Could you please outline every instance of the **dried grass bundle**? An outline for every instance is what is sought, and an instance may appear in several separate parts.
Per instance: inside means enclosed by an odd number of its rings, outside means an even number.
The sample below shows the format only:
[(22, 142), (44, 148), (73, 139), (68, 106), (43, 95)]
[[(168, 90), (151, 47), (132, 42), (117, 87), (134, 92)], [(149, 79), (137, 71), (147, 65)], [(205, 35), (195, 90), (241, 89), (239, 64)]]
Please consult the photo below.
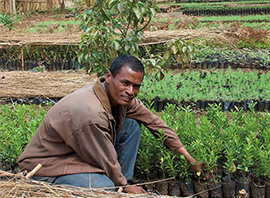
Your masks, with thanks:
[[(148, 198), (156, 198), (158, 197), (167, 198), (170, 196), (163, 196), (152, 193), (140, 194), (130, 194), (112, 191), (106, 191), (101, 188), (97, 189), (81, 187), (77, 187), (64, 185), (52, 185), (46, 182), (42, 182), (34, 180), (29, 180), (42, 165), (39, 164), (31, 171), (25, 176), (20, 172), (16, 174), (0, 170), (0, 197), (7, 198), (11, 197), (13, 198), (22, 197), (20, 198), (41, 197), (72, 197), (76, 198), (81, 197), (86, 197), (93, 198), (100, 197), (129, 198), (134, 197), (139, 198), (137, 197)], [(147, 182), (152, 183), (160, 182), (173, 179), (174, 178), (164, 179), (159, 181), (153, 182)], [(137, 185), (142, 185), (141, 183)]]
[(90, 76), (84, 73), (86, 72), (82, 70), (80, 71), (56, 72), (40, 72), (20, 71), (4, 72), (0, 72), (0, 87), (1, 91), (0, 96), (0, 102), (6, 98), (16, 98), (39, 97), (43, 98), (58, 97), (63, 97), (84, 86), (91, 83), (94, 83), (97, 79), (96, 75)]
[(0, 181), (0, 197), (7, 198), (11, 197), (14, 198), (21, 197), (19, 198), (42, 197), (75, 197), (73, 198), (84, 197), (95, 198), (100, 197), (129, 198), (133, 197), (140, 198), (138, 197), (147, 198), (167, 198), (171, 196), (159, 195), (153, 193), (141, 194), (130, 194), (118, 192), (101, 190), (97, 189), (73, 187), (69, 186), (51, 185), (45, 182), (40, 182), (32, 180), (18, 179), (14, 178), (7, 180)]

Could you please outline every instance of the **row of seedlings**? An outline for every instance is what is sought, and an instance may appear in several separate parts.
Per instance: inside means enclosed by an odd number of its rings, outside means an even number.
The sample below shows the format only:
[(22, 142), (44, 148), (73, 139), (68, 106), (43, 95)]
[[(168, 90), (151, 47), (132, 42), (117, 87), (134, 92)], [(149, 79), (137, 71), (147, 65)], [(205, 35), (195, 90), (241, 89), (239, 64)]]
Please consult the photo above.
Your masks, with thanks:
[(262, 198), (270, 196), (270, 136), (270, 128), (269, 130), (270, 118), (269, 113), (256, 113), (255, 111), (245, 112), (241, 110), (229, 113), (223, 112), (220, 107), (215, 105), (208, 109), (207, 113), (199, 117), (195, 112), (188, 108), (180, 108), (170, 105), (162, 113), (161, 118), (171, 127), (176, 131), (182, 142), (193, 157), (199, 161), (203, 160), (206, 166), (203, 173), (207, 173), (208, 179), (203, 181), (199, 172), (196, 173), (191, 170), (189, 163), (182, 157), (164, 147), (161, 143), (167, 139), (162, 136), (162, 131), (157, 135), (157, 140), (147, 129), (143, 128), (135, 172), (136, 178), (149, 181), (174, 177), (174, 180), (157, 183), (154, 185), (146, 185), (145, 188), (149, 191), (157, 191), (161, 194), (175, 196), (221, 197), (236, 197), (241, 189), (245, 190), (251, 198)]

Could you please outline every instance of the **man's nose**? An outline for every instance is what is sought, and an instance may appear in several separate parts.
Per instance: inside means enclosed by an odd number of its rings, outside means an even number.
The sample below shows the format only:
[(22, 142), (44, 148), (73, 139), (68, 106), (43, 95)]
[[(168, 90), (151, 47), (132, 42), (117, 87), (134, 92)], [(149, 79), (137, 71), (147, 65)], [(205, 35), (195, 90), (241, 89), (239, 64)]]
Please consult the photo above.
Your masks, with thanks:
[(130, 96), (134, 95), (134, 89), (132, 85), (131, 85), (127, 87), (127, 92)]

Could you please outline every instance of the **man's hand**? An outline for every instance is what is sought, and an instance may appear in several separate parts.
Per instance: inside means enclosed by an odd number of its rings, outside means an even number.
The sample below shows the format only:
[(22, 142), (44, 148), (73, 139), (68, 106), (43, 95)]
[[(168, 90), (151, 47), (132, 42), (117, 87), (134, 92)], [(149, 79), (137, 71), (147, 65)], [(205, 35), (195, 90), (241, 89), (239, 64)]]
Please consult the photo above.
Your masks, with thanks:
[(139, 194), (146, 193), (146, 192), (142, 187), (138, 186), (127, 186), (123, 187), (123, 192), (129, 193), (132, 194)]
[(210, 179), (209, 178), (209, 172), (208, 170), (205, 176), (205, 174), (203, 170), (204, 170), (205, 166), (204, 162), (202, 161), (201, 160), (198, 164), (196, 161), (187, 151), (184, 147), (182, 147), (178, 149), (177, 148), (176, 152), (181, 155), (185, 155), (184, 156), (187, 160), (191, 166), (191, 169), (195, 171), (195, 172), (199, 172), (201, 173), (200, 177), (204, 180)]
[(204, 180), (208, 180), (209, 178), (209, 171), (207, 171), (206, 176), (204, 171), (203, 171), (205, 167), (205, 165), (203, 161), (198, 162), (200, 163), (191, 163), (191, 169), (196, 172), (200, 172), (200, 177)]
[(204, 165), (203, 161), (198, 162), (200, 163), (190, 163), (191, 167), (192, 170), (196, 172), (203, 172), (204, 166)]

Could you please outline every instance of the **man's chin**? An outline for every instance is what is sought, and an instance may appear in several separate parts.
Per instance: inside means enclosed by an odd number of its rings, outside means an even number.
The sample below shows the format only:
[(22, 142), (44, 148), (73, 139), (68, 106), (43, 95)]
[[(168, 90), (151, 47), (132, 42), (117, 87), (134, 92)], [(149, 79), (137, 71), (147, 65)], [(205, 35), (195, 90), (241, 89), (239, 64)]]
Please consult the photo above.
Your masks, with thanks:
[(118, 103), (122, 106), (128, 106), (131, 102), (133, 100), (122, 100), (121, 103)]

